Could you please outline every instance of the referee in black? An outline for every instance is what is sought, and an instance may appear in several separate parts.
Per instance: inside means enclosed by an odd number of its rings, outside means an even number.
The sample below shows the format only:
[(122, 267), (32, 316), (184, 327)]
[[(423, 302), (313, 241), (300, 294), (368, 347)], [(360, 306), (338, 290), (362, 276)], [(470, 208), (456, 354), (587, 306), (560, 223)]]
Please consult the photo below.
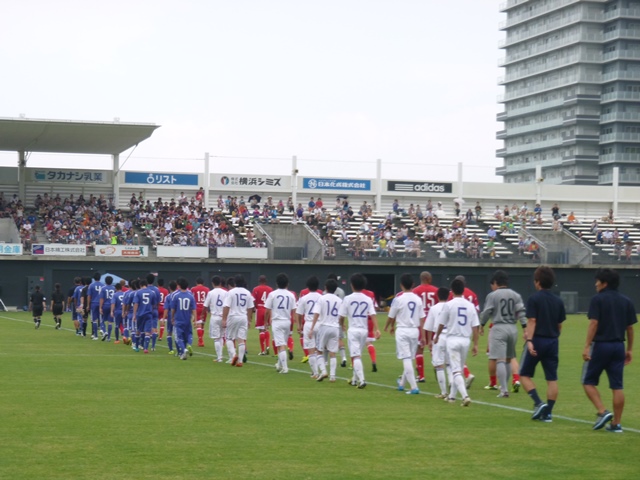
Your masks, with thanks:
[[(630, 299), (617, 291), (620, 282), (619, 273), (609, 268), (602, 268), (596, 274), (595, 287), (598, 293), (591, 299), (588, 313), (589, 323), (583, 356), (585, 363), (583, 369), (582, 383), (587, 396), (597, 409), (597, 418), (592, 430), (600, 430), (611, 421), (605, 430), (615, 433), (622, 433), (621, 418), (624, 406), (623, 375), (624, 366), (631, 362), (634, 333), (633, 326), (637, 321), (635, 309)], [(605, 409), (597, 387), (602, 371), (606, 371), (613, 396), (613, 413)], [(625, 350), (625, 333), (627, 338), (627, 342)]]

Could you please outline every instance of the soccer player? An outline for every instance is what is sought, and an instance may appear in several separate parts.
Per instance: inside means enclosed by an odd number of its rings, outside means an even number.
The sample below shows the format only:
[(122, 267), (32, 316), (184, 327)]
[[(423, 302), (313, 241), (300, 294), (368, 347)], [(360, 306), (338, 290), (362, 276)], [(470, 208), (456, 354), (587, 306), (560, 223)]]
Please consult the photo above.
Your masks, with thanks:
[[(464, 285), (464, 292), (462, 296), (464, 298), (470, 302), (475, 306), (476, 310), (476, 314), (480, 314), (480, 307), (478, 297), (476, 293), (467, 287), (465, 278), (463, 275), (459, 275), (454, 278), (462, 281)], [(469, 389), (474, 381), (475, 377), (469, 370), (466, 364), (463, 367), (466, 388)], [(448, 300), (452, 299), (454, 294), (451, 292)]]
[(132, 348), (135, 349), (135, 342), (133, 342), (135, 336), (135, 326), (133, 322), (133, 302), (138, 286), (138, 279), (131, 279), (129, 282), (130, 289), (126, 291), (123, 300), (123, 319), (125, 324), (123, 332), (123, 343), (126, 345), (132, 345)]
[(166, 298), (170, 292), (164, 287), (164, 279), (160, 278), (157, 281), (157, 288), (160, 295), (158, 307), (158, 313), (159, 329), (158, 340), (162, 341), (164, 335), (164, 331), (166, 327), (166, 319), (164, 313), (164, 307)]
[(377, 323), (376, 312), (371, 298), (361, 292), (366, 284), (366, 279), (362, 274), (356, 273), (351, 276), (350, 281), (353, 293), (345, 297), (345, 298), (339, 309), (339, 320), (341, 329), (345, 331), (345, 320), (349, 321), (347, 335), (350, 354), (353, 366), (353, 378), (348, 383), (361, 389), (365, 388), (366, 384), (363, 367), (361, 359), (361, 353), (364, 348), (367, 341), (368, 327), (368, 319), (372, 316), (373, 326), (373, 334), (375, 338), (380, 338), (380, 332)]
[[(154, 291), (148, 288), (147, 280), (142, 278), (139, 282), (139, 289), (134, 296), (133, 303), (133, 320), (136, 324), (136, 341), (134, 350), (138, 352), (142, 344), (144, 354), (149, 354), (149, 345), (151, 340), (153, 316), (154, 304), (156, 300), (156, 295)], [(142, 334), (144, 334), (144, 340), (142, 340)]]
[[(87, 295), (87, 304), (90, 308), (92, 327), (92, 333), (91, 340), (98, 340), (98, 327), (101, 322), (100, 301), (100, 293), (105, 284), (100, 281), (101, 276), (99, 272), (95, 272), (93, 276), (93, 282), (88, 286)], [(104, 331), (100, 331), (100, 335), (104, 335)]]
[(101, 331), (103, 332), (102, 341), (110, 341), (113, 327), (113, 318), (111, 314), (112, 310), (111, 306), (113, 297), (116, 291), (113, 285), (113, 277), (109, 275), (105, 277), (105, 284), (100, 291), (99, 306), (99, 310), (101, 314), (102, 321), (101, 326)]
[[(522, 385), (534, 403), (534, 410), (531, 419), (552, 422), (552, 411), (558, 395), (558, 389), (557, 378), (559, 337), (563, 323), (566, 318), (565, 308), (562, 300), (550, 291), (555, 282), (555, 273), (549, 266), (539, 266), (534, 273), (534, 284), (537, 291), (528, 300), (526, 306), (527, 326), (525, 330), (526, 349), (523, 354), (520, 370), (520, 376)], [(536, 390), (536, 386), (532, 380), (538, 363), (542, 364), (547, 384), (547, 403), (542, 402)]]
[(303, 341), (302, 347), (305, 351), (312, 373), (311, 377), (317, 380), (319, 373), (317, 366), (317, 339), (315, 335), (308, 335), (311, 328), (314, 316), (313, 311), (315, 305), (322, 296), (322, 294), (319, 290), (319, 280), (315, 275), (308, 278), (306, 284), (308, 291), (304, 296), (301, 295), (296, 311), (298, 322), (298, 332)]
[(395, 332), (397, 358), (403, 361), (403, 373), (398, 382), (398, 390), (404, 391), (405, 380), (410, 384), (410, 390), (406, 394), (419, 394), (420, 392), (417, 386), (413, 365), (420, 338), (420, 329), (425, 319), (424, 309), (421, 298), (411, 291), (413, 284), (413, 280), (411, 274), (403, 274), (400, 279), (401, 287), (403, 294), (394, 298), (388, 315), (388, 319), (384, 329), (385, 331), (389, 330), (393, 336)]
[(479, 324), (476, 307), (463, 297), (465, 286), (463, 280), (456, 278), (451, 282), (451, 290), (454, 297), (446, 303), (439, 317), (439, 322), (438, 330), (434, 339), (434, 344), (438, 344), (440, 335), (446, 326), (447, 330), (446, 348), (450, 363), (452, 374), (452, 382), (450, 395), (446, 400), (454, 403), (458, 391), (462, 397), (462, 406), (467, 406), (472, 402), (467, 392), (466, 384), (463, 378), (463, 370), (468, 352), (471, 337), (473, 341), (472, 355), (476, 355), (478, 350)]
[[(346, 367), (346, 354), (344, 342), (344, 331), (341, 329), (339, 329), (339, 350), (341, 358), (340, 367)], [(338, 284), (338, 286), (335, 291), (335, 295), (342, 300), (345, 298), (345, 292)], [(327, 279), (335, 280), (337, 285), (340, 278), (336, 274), (330, 273), (327, 277)]]
[[(336, 378), (336, 371), (337, 363), (336, 354), (339, 348), (339, 333), (340, 329), (339, 320), (339, 308), (343, 300), (335, 294), (338, 285), (336, 280), (332, 279), (328, 279), (325, 284), (325, 292), (315, 304), (313, 311), (313, 320), (308, 331), (309, 336), (316, 335), (317, 341), (317, 366), (319, 371), (319, 375), (317, 381), (321, 382), (328, 377), (330, 382), (335, 382)], [(325, 356), (326, 351), (329, 357), (329, 375), (327, 375)]]
[[(216, 354), (216, 358), (214, 361), (219, 363), (223, 361), (223, 335), (222, 322), (224, 301), (227, 295), (227, 291), (222, 286), (223, 281), (221, 277), (216, 275), (211, 280), (213, 288), (209, 292), (205, 300), (204, 306), (206, 310), (210, 315), (210, 336), (213, 340)], [(263, 318), (263, 328), (264, 326), (264, 316)]]
[(88, 299), (89, 286), (91, 283), (91, 277), (82, 277), (82, 283), (83, 287), (81, 291), (82, 318), (82, 336), (86, 338), (86, 333), (88, 321), (90, 313), (90, 305)]
[(196, 285), (191, 290), (196, 302), (197, 307), (196, 312), (196, 331), (198, 339), (198, 347), (204, 347), (204, 328), (206, 317), (206, 313), (204, 309), (204, 305), (206, 297), (209, 292), (209, 288), (204, 285), (204, 281), (200, 276), (196, 280)]
[(267, 277), (264, 275), (259, 275), (258, 284), (252, 291), (256, 314), (255, 327), (259, 332), (260, 351), (259, 355), (269, 355), (270, 335), (268, 328), (265, 328), (265, 323), (264, 319), (266, 310), (265, 303), (268, 296), (273, 290), (267, 283)]
[[(377, 372), (377, 356), (375, 347), (372, 343), (376, 341), (376, 337), (374, 329), (374, 321), (376, 317), (376, 313), (369, 315), (367, 325), (368, 330), (367, 337), (367, 342), (366, 344), (368, 352), (372, 362), (372, 372)], [(371, 299), (374, 306), (374, 312), (378, 306), (374, 291), (364, 289), (360, 292), (367, 296)], [(365, 279), (366, 282), (366, 276)]]
[(83, 286), (81, 277), (74, 277), (74, 283), (75, 285), (72, 297), (72, 312), (74, 327), (76, 331), (77, 336), (82, 336), (82, 331), (81, 327), (83, 322), (83, 315), (82, 292)]
[(169, 294), (165, 298), (163, 313), (163, 321), (166, 325), (167, 333), (167, 345), (169, 350), (168, 353), (170, 355), (175, 355), (173, 339), (174, 326), (173, 322), (172, 311), (172, 300), (173, 296), (178, 288), (177, 282), (173, 280), (169, 282)]
[(172, 321), (176, 344), (181, 360), (187, 360), (188, 356), (192, 356), (192, 350), (191, 346), (193, 334), (192, 326), (196, 318), (196, 314), (197, 304), (191, 292), (187, 291), (188, 283), (186, 279), (181, 277), (177, 281), (178, 290), (171, 295), (171, 309)]
[(122, 284), (119, 282), (115, 284), (115, 292), (112, 299), (111, 303), (111, 307), (110, 316), (114, 319), (115, 325), (115, 339), (114, 344), (119, 344), (121, 340), (119, 340), (121, 329), (123, 322), (123, 301), (125, 293), (122, 290)]
[(516, 323), (520, 322), (524, 330), (527, 322), (524, 304), (520, 295), (508, 287), (508, 274), (502, 270), (497, 270), (493, 275), (490, 283), (492, 291), (486, 298), (484, 308), (480, 316), (481, 332), (485, 324), (492, 318), (493, 325), (489, 339), (489, 362), (495, 362), (497, 375), (500, 386), (500, 392), (498, 397), (509, 398), (508, 382), (511, 377), (511, 361), (516, 355), (516, 346), (518, 338), (518, 333)]
[(438, 318), (449, 296), (449, 289), (443, 287), (439, 287), (437, 293), (438, 302), (431, 307), (424, 323), (423, 329), (425, 332), (423, 339), (423, 344), (427, 345), (431, 350), (432, 365), (435, 371), (437, 381), (442, 393), (435, 397), (443, 399), (448, 398), (447, 389), (447, 380), (445, 374), (445, 370), (449, 379), (449, 384), (452, 384), (452, 376), (446, 351), (446, 339), (447, 331), (446, 326), (441, 330), (439, 343), (433, 345), (433, 338), (438, 328), (439, 323)]
[(280, 373), (284, 374), (288, 373), (287, 356), (287, 343), (291, 326), (291, 316), (294, 312), (296, 307), (296, 302), (295, 297), (292, 292), (287, 289), (289, 282), (288, 275), (281, 273), (276, 276), (276, 283), (277, 289), (269, 293), (265, 302), (265, 327), (271, 326), (274, 342), (277, 349), (278, 360), (276, 364), (276, 370)]
[(65, 296), (62, 291), (60, 283), (56, 283), (53, 292), (51, 296), (51, 303), (50, 307), (56, 324), (55, 329), (58, 330), (61, 328), (61, 317), (65, 309)]
[(151, 336), (151, 351), (155, 351), (156, 342), (158, 337), (159, 309), (159, 306), (161, 298), (161, 294), (158, 288), (154, 284), (156, 276), (150, 272), (146, 277), (148, 287), (154, 294), (152, 315)]
[(46, 310), (46, 298), (42, 293), (39, 285), (36, 285), (33, 292), (30, 297), (30, 301), (29, 310), (32, 311), (33, 319), (35, 325), (35, 329), (39, 329), (41, 322), (41, 318), (44, 310)]
[(230, 344), (237, 343), (237, 353), (232, 357), (231, 366), (242, 367), (246, 348), (247, 331), (253, 314), (254, 307), (254, 303), (252, 295), (246, 288), (246, 282), (243, 275), (235, 275), (235, 287), (228, 292), (223, 302), (222, 328), (226, 330), (227, 350), (231, 352)]
[[(620, 281), (619, 274), (612, 269), (604, 268), (597, 271), (595, 286), (597, 294), (591, 299), (588, 314), (589, 323), (585, 345), (582, 357), (585, 362), (582, 381), (586, 395), (597, 409), (597, 419), (592, 430), (601, 429), (606, 423), (611, 422), (605, 429), (610, 432), (622, 433), (621, 421), (625, 400), (623, 389), (623, 378), (624, 366), (631, 362), (634, 336), (633, 326), (637, 321), (635, 309), (630, 299), (617, 291)], [(613, 414), (606, 410), (597, 387), (601, 373), (606, 370), (613, 396)], [(625, 332), (628, 340), (625, 350)]]
[[(430, 308), (434, 306), (437, 302), (437, 294), (438, 288), (432, 285), (432, 277), (431, 273), (427, 271), (423, 271), (420, 275), (420, 285), (414, 288), (413, 292), (421, 298), (425, 317), (428, 318)], [(425, 381), (424, 374), (424, 344), (420, 341), (416, 355), (416, 367), (418, 375), (418, 382), (422, 383)]]

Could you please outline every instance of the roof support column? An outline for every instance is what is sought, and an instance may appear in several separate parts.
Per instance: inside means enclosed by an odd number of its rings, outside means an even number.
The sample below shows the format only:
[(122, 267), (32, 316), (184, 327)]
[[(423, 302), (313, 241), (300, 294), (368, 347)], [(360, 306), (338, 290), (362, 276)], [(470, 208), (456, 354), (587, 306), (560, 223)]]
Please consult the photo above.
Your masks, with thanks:
[(119, 199), (119, 195), (120, 181), (119, 177), (120, 175), (119, 154), (112, 155), (113, 162), (113, 166), (112, 170), (113, 174), (113, 203), (115, 208), (118, 209), (120, 208)]
[(18, 195), (19, 199), (22, 201), (23, 205), (26, 205), (26, 165), (27, 163), (25, 153), (24, 151), (18, 151), (18, 182), (19, 180), (18, 188), (19, 186)]
[(613, 203), (612, 207), (614, 215), (614, 218), (618, 216), (619, 190), (620, 169), (617, 165), (613, 169), (612, 181), (613, 191)]

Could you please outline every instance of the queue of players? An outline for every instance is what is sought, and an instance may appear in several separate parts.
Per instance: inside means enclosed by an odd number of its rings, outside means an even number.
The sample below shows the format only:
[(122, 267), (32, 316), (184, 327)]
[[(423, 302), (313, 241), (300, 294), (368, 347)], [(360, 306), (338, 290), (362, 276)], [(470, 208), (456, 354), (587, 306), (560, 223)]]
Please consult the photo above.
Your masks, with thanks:
[[(78, 277), (68, 299), (77, 336), (86, 336), (90, 321), (92, 340), (121, 342), (147, 354), (155, 350), (157, 339), (162, 340), (165, 330), (170, 354), (185, 360), (193, 354), (193, 325), (196, 329), (199, 347), (204, 347), (204, 327), (209, 316), (209, 336), (214, 340), (215, 362), (223, 362), (223, 351), (226, 346), (231, 366), (242, 367), (246, 360), (247, 333), (254, 315), (260, 341), (260, 355), (268, 355), (271, 344), (277, 358), (276, 371), (281, 374), (289, 373), (288, 362), (293, 360), (293, 330), (297, 328), (304, 353), (303, 362), (309, 362), (313, 380), (336, 382), (337, 354), (341, 354), (341, 367), (346, 367), (345, 336), (351, 361), (352, 376), (347, 383), (360, 389), (367, 387), (361, 353), (366, 349), (371, 357), (373, 373), (377, 371), (373, 342), (380, 337), (374, 293), (366, 289), (366, 278), (360, 273), (350, 277), (351, 295), (345, 295), (334, 275), (330, 275), (321, 290), (318, 277), (311, 276), (299, 298), (289, 288), (289, 279), (283, 272), (275, 277), (276, 289), (272, 289), (263, 275), (259, 279), (259, 285), (250, 292), (242, 275), (224, 280), (218, 276), (213, 276), (210, 290), (199, 277), (191, 290), (185, 277), (170, 282), (166, 290), (162, 278), (154, 285), (156, 275), (150, 274), (145, 278), (115, 283), (110, 275), (102, 283), (97, 272), (92, 280)], [(424, 349), (428, 347), (440, 393), (436, 397), (454, 404), (459, 393), (464, 407), (471, 403), (468, 391), (473, 379), (465, 363), (470, 346), (474, 355), (478, 354), (478, 341), (485, 325), (491, 321), (488, 345), (490, 383), (485, 389), (499, 389), (498, 398), (508, 398), (511, 390), (516, 393), (522, 385), (534, 403), (532, 419), (550, 423), (558, 393), (557, 374), (560, 331), (566, 316), (562, 300), (550, 292), (556, 276), (550, 267), (540, 266), (534, 272), (535, 293), (525, 304), (519, 294), (508, 287), (508, 274), (501, 270), (496, 271), (490, 281), (492, 291), (486, 298), (484, 309), (480, 310), (477, 295), (466, 286), (464, 276), (455, 277), (449, 288), (432, 286), (430, 272), (422, 272), (421, 284), (415, 288), (410, 273), (400, 277), (401, 291), (393, 299), (384, 330), (395, 336), (397, 357), (404, 365), (396, 388), (410, 395), (419, 394), (418, 383), (424, 382)], [(582, 381), (585, 392), (598, 411), (593, 430), (604, 428), (615, 433), (623, 432), (620, 421), (624, 406), (623, 367), (630, 362), (633, 343), (633, 325), (637, 320), (632, 301), (617, 292), (620, 277), (612, 269), (600, 269), (596, 275), (596, 294), (591, 301), (588, 316), (590, 321), (583, 358), (585, 362)], [(614, 399), (613, 413), (605, 409), (597, 388), (602, 371), (607, 372)], [(60, 329), (65, 303), (60, 284), (56, 285), (50, 301), (56, 329)], [(29, 302), (38, 329), (47, 301), (37, 286)], [(542, 401), (532, 380), (538, 362), (542, 366), (547, 384), (547, 400)], [(520, 366), (516, 360), (517, 323), (522, 326), (525, 345)]]

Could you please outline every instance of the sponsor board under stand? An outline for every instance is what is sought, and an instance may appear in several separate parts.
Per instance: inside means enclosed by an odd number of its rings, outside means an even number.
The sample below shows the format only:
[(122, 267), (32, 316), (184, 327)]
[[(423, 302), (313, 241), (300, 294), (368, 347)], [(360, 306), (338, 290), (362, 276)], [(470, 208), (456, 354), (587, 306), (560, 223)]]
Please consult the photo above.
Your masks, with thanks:
[(387, 181), (387, 190), (391, 192), (414, 193), (452, 193), (452, 183), (432, 182), (395, 181)]
[(86, 245), (74, 245), (52, 244), (34, 244), (32, 247), (32, 254), (35, 255), (67, 256), (86, 256), (87, 249)]
[(95, 250), (95, 256), (129, 257), (148, 257), (148, 246), (115, 245), (96, 245)]

